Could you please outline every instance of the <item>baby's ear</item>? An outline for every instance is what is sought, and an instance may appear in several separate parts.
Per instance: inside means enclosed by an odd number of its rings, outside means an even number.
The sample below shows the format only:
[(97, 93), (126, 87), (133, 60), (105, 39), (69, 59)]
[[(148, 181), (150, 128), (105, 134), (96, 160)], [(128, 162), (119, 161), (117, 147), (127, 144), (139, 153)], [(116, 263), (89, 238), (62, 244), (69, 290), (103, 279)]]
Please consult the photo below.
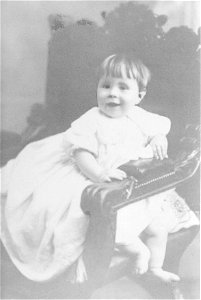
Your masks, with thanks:
[(141, 91), (139, 93), (139, 97), (140, 101), (139, 102), (144, 98), (146, 94), (146, 90)]
[(146, 90), (142, 90), (144, 91), (140, 91), (138, 97), (139, 98), (135, 100), (135, 105), (138, 105), (144, 97), (146, 94)]

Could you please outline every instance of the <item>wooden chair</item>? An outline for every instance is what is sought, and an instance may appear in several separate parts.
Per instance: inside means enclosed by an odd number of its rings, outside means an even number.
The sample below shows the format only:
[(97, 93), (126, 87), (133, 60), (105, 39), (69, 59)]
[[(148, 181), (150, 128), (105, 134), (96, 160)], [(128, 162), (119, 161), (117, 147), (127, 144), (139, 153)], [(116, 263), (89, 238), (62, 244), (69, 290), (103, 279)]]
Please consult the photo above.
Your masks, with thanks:
[[(130, 177), (121, 182), (116, 181), (112, 183), (94, 184), (86, 188), (82, 196), (81, 206), (84, 212), (90, 214), (90, 224), (86, 241), (86, 246), (83, 255), (89, 278), (89, 281), (94, 282), (94, 286), (115, 278), (118, 273), (124, 272), (129, 275), (151, 293), (154, 298), (174, 298), (182, 297), (182, 293), (177, 283), (168, 285), (146, 275), (139, 278), (132, 276), (132, 259), (119, 251), (114, 252), (115, 246), (115, 238), (117, 211), (123, 207), (132, 203), (179, 185), (187, 181), (195, 174), (199, 167), (200, 163), (199, 138), (198, 135), (199, 127), (193, 132), (192, 127), (187, 126), (186, 135), (180, 139), (180, 152), (172, 159), (168, 159), (164, 161), (145, 160), (131, 161), (121, 167)], [(196, 225), (188, 229), (183, 229), (178, 232), (169, 235), (166, 255), (164, 265), (164, 269), (170, 270), (174, 273), (178, 273), (179, 269), (179, 263), (183, 253), (188, 245), (192, 240), (199, 230), (199, 226)], [(94, 261), (98, 264), (94, 270)]]

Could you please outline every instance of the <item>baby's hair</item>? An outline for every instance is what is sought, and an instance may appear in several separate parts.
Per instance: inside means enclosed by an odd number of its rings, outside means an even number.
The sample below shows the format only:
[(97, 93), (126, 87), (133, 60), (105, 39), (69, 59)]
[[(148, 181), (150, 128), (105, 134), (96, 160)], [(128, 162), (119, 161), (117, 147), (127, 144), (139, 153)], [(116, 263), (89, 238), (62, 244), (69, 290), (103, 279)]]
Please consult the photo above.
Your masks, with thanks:
[(151, 74), (149, 70), (140, 59), (139, 59), (133, 55), (129, 54), (128, 55), (124, 54), (113, 54), (106, 58), (103, 62), (100, 69), (100, 76), (106, 76), (118, 77), (122, 78), (126, 77), (130, 79), (135, 79), (137, 82), (139, 87), (139, 91), (146, 90), (147, 85), (150, 80), (151, 76)]

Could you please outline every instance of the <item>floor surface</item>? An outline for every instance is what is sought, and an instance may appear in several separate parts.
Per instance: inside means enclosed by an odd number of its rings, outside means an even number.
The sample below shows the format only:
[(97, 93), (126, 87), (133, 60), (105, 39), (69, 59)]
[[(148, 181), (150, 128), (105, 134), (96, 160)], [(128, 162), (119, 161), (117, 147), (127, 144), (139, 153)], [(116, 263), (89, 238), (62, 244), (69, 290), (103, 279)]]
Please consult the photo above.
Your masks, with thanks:
[[(200, 279), (199, 258), (199, 248), (200, 250), (199, 233), (189, 246), (185, 252), (181, 260), (181, 264), (179, 274), (182, 279), (182, 283), (181, 287), (185, 299), (200, 299), (200, 284), (199, 277)], [(127, 277), (123, 277), (95, 291), (90, 299), (165, 299), (160, 297), (158, 298), (154, 298), (150, 295), (148, 291), (132, 279)], [(3, 297), (0, 299), (24, 299), (23, 295), (24, 289), (23, 284), (18, 287), (17, 293), (5, 293), (5, 285), (10, 283), (2, 280), (3, 284), (1, 292)], [(61, 286), (63, 287), (51, 298), (56, 299), (66, 298), (62, 296), (66, 293), (66, 287)], [(11, 268), (7, 270), (8, 274), (8, 278), (12, 281), (16, 280), (15, 276), (16, 276), (12, 265)], [(25, 299), (34, 299), (34, 291), (30, 290), (30, 297)], [(163, 290), (158, 291), (158, 295), (162, 295)], [(1, 274), (1, 278), (3, 279), (4, 275), (5, 274)]]
[[(180, 270), (179, 274), (182, 279), (181, 289), (186, 300), (187, 299), (200, 299), (200, 238), (199, 233), (185, 252), (181, 260)], [(125, 277), (116, 281), (98, 290), (93, 294), (92, 299), (153, 299), (149, 293), (139, 285), (131, 279)]]

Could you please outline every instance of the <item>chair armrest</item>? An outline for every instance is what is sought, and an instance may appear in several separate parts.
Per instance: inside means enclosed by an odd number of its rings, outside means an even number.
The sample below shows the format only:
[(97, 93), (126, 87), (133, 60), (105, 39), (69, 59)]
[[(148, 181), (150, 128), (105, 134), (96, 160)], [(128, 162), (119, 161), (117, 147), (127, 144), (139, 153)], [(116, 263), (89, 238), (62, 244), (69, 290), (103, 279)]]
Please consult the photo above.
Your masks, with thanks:
[(131, 161), (119, 167), (126, 172), (128, 177), (122, 181), (116, 181), (109, 183), (94, 184), (86, 188), (82, 194), (81, 205), (82, 208), (85, 213), (93, 214), (97, 212), (107, 215), (129, 204), (173, 188), (190, 179), (197, 171), (200, 165), (200, 156), (199, 139), (198, 135), (199, 127), (187, 127), (186, 135), (181, 138), (179, 143), (180, 151), (176, 153), (174, 158), (165, 159), (161, 161), (154, 159), (140, 159), (136, 161)]

